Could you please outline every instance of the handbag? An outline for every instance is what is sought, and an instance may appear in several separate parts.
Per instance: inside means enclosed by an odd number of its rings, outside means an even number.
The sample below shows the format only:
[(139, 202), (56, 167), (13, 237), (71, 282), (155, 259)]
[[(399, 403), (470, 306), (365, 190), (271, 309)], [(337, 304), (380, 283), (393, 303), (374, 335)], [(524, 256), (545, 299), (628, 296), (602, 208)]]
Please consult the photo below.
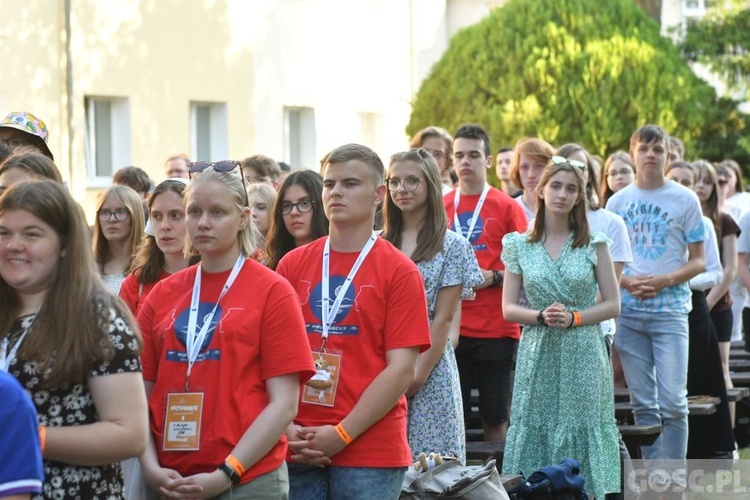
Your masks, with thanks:
[(530, 500), (588, 500), (584, 487), (585, 481), (579, 474), (580, 470), (579, 462), (571, 458), (567, 458), (558, 464), (541, 468), (523, 479), (517, 490), (513, 491), (515, 497), (519, 499)]
[(493, 459), (481, 466), (464, 466), (457, 459), (445, 458), (443, 463), (423, 472), (418, 471), (411, 467), (407, 470), (399, 499), (419, 500), (440, 498), (451, 499), (486, 500), (510, 500), (502, 484)]

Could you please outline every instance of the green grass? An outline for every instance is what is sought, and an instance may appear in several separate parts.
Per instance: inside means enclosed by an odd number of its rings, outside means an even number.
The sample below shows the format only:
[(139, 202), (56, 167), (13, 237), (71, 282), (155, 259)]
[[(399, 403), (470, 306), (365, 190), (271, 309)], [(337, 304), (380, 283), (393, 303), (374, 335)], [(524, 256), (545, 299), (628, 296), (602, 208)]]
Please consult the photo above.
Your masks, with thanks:
[(750, 459), (750, 447), (748, 448), (743, 448), (738, 450), (739, 452), (739, 458), (742, 459)]

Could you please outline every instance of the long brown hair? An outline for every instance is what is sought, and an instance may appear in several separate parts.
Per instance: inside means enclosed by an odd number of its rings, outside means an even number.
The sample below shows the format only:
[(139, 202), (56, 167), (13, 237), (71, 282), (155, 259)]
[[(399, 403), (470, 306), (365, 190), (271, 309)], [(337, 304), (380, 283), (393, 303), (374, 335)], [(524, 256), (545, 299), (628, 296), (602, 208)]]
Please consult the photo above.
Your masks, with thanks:
[[(417, 236), (417, 246), (411, 258), (414, 262), (429, 261), (437, 254), (443, 250), (444, 238), (448, 223), (442, 201), (441, 180), (439, 169), (435, 160), (424, 148), (398, 153), (391, 156), (389, 170), (395, 163), (409, 161), (419, 165), (426, 179), (427, 193), (425, 216)], [(403, 228), (403, 218), (402, 213), (393, 200), (391, 192), (387, 190), (383, 211), (384, 217), (384, 225), (382, 237), (398, 248), (402, 247), (401, 235)]]
[(712, 220), (719, 245), (721, 245), (722, 236), (721, 213), (719, 206), (719, 189), (717, 173), (713, 166), (706, 160), (699, 159), (691, 163), (694, 170), (694, 174), (696, 181), (701, 180), (708, 180), (712, 186), (712, 191), (706, 202), (701, 202), (703, 215)]
[[(79, 207), (63, 186), (49, 179), (20, 182), (8, 189), (0, 199), (0, 215), (17, 210), (26, 211), (51, 226), (60, 240), (61, 256), (41, 307), (34, 321), (31, 331), (19, 351), (20, 357), (39, 363), (39, 373), (44, 374), (43, 386), (53, 388), (65, 383), (82, 383), (96, 363), (113, 359), (114, 349), (109, 334), (109, 310), (116, 309), (136, 335), (140, 345), (140, 338), (132, 315), (118, 298), (107, 292), (101, 279), (91, 250), (88, 227)], [(21, 304), (18, 292), (0, 277), (0, 331), (8, 332), (20, 313)]]
[[(133, 271), (139, 283), (146, 285), (159, 281), (163, 271), (165, 263), (165, 258), (164, 254), (158, 246), (155, 236), (146, 233), (143, 239), (142, 243), (134, 260), (133, 267)], [(176, 193), (182, 198), (185, 190), (185, 184), (179, 181), (168, 179), (157, 185), (149, 196), (148, 203), (149, 212), (158, 195), (170, 191)], [(191, 265), (199, 261), (200, 257), (197, 252), (192, 251), (190, 263)]]
[(601, 205), (605, 207), (609, 199), (614, 193), (609, 186), (608, 181), (610, 166), (617, 160), (630, 166), (635, 175), (636, 169), (635, 163), (627, 152), (619, 150), (611, 154), (606, 160), (602, 174), (601, 197)]
[(313, 203), (310, 229), (313, 241), (328, 234), (329, 222), (325, 214), (322, 200), (323, 180), (321, 175), (311, 170), (299, 170), (286, 177), (279, 190), (273, 210), (272, 217), (267, 235), (266, 244), (267, 259), (265, 265), (275, 271), (281, 258), (296, 247), (295, 240), (286, 228), (280, 208), (286, 191), (293, 185), (299, 185), (305, 190)]
[(578, 152), (582, 153), (585, 158), (586, 180), (586, 193), (587, 208), (593, 210), (599, 209), (601, 205), (599, 198), (599, 185), (591, 156), (583, 146), (577, 143), (568, 143), (559, 147), (556, 153), (558, 155), (567, 158)]
[[(127, 208), (131, 224), (128, 246), (130, 250), (130, 257), (128, 267), (124, 274), (129, 274), (132, 270), (135, 257), (138, 251), (145, 230), (145, 218), (142, 200), (135, 190), (127, 186), (121, 185), (113, 185), (104, 191), (100, 196), (97, 202), (96, 208), (97, 214), (108, 197), (113, 196)], [(105, 264), (111, 256), (110, 245), (104, 236), (101, 222), (97, 216), (95, 220), (92, 244), (97, 265), (102, 273)]]
[[(572, 246), (573, 248), (584, 247), (590, 243), (590, 232), (586, 212), (586, 193), (583, 173), (581, 169), (573, 166), (568, 162), (557, 164), (550, 160), (547, 165), (535, 192), (539, 196), (552, 177), (559, 172), (571, 172), (575, 175), (578, 190), (576, 203), (569, 215), (569, 229), (574, 232)], [(546, 203), (544, 198), (539, 197), (537, 204), (537, 210), (533, 228), (529, 237), (529, 242), (543, 242), (545, 237), (545, 221)]]

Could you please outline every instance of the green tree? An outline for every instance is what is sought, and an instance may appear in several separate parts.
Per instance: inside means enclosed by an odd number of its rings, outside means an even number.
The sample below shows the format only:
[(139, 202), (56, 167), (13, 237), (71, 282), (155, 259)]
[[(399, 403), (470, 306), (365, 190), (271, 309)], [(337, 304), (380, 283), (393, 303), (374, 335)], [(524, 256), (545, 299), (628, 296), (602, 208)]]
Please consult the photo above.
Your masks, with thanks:
[[(713, 89), (693, 73), (670, 40), (660, 35), (658, 25), (632, 0), (511, 0), (478, 23), (457, 33), (439, 62), (435, 65), (415, 96), (407, 134), (412, 135), (427, 125), (439, 125), (453, 131), (464, 122), (478, 122), (489, 130), (493, 146), (515, 143), (522, 136), (538, 136), (553, 144), (575, 141), (584, 144), (591, 152), (604, 156), (617, 149), (627, 149), (630, 135), (639, 126), (649, 122), (659, 124), (685, 142), (689, 155), (718, 159), (730, 153), (736, 158), (747, 157), (747, 151), (738, 148), (738, 139), (745, 135), (745, 117), (719, 99)], [(731, 110), (733, 120), (726, 119)]]
[(710, 9), (704, 18), (688, 20), (682, 43), (683, 54), (690, 61), (704, 64), (720, 77), (730, 90), (739, 91), (747, 95), (747, 78), (750, 74), (750, 7), (745, 0), (731, 0), (724, 2), (715, 2), (715, 6)]

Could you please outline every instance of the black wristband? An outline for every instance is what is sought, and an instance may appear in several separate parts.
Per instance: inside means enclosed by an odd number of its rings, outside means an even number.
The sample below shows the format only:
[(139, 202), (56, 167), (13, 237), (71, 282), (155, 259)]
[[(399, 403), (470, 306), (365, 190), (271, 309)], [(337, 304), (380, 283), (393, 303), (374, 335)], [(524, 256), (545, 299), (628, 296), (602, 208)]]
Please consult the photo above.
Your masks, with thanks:
[(491, 286), (494, 287), (498, 287), (503, 286), (504, 281), (504, 277), (501, 271), (492, 271), (493, 275), (492, 283)]
[(537, 316), (537, 320), (538, 324), (544, 326), (548, 326), (543, 315), (543, 310), (540, 310)]
[(237, 484), (240, 480), (240, 476), (236, 472), (230, 465), (223, 461), (218, 467), (218, 469), (225, 473), (233, 484)]

